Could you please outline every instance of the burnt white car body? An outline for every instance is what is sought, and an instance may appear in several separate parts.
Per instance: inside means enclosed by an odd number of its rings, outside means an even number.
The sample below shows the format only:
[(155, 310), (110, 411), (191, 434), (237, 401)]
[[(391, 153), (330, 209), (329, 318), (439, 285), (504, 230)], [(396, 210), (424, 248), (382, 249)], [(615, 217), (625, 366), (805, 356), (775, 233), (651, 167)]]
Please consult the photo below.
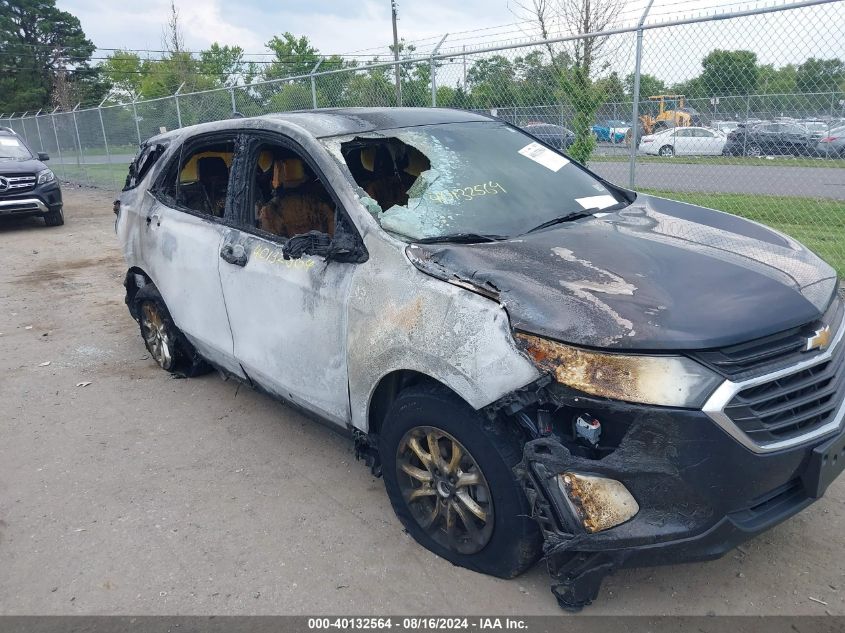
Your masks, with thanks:
[[(127, 263), (127, 303), (151, 350), (177, 337), (202, 361), (352, 433), (358, 453), (377, 471), (382, 463), (389, 496), (401, 521), (423, 545), (458, 564), (504, 577), (519, 574), (537, 559), (542, 534), (556, 597), (564, 608), (580, 608), (596, 597), (603, 576), (622, 566), (712, 558), (812, 504), (842, 469), (845, 459), (845, 351), (836, 271), (794, 240), (759, 224), (720, 212), (624, 191), (505, 123), (462, 111), (394, 108), (297, 112), (205, 124), (163, 134), (144, 143), (116, 206), (116, 231)], [(269, 190), (301, 187), (303, 169), (332, 196), (302, 207), (311, 217), (327, 205), (333, 207), (331, 228), (286, 235), (269, 233), (272, 202), (256, 199), (267, 177)], [(377, 186), (358, 182), (383, 168), (386, 155), (407, 188), (402, 204), (379, 205)], [(569, 182), (578, 204), (565, 208), (567, 191), (544, 192), (557, 181)], [(199, 190), (186, 174), (194, 170), (204, 196), (199, 204), (183, 202)], [(156, 301), (166, 307), (153, 323), (141, 313)], [(419, 497), (431, 500), (429, 521), (414, 512)], [(482, 214), (465, 211), (483, 197)], [(402, 471), (418, 481), (402, 489)], [(516, 217), (518, 229), (495, 234)], [(454, 187), (461, 174), (475, 174), (460, 187)], [(453, 532), (458, 520), (467, 528), (458, 538)], [(808, 397), (808, 385), (825, 396)], [(413, 532), (422, 525), (431, 538)]]
[[(240, 378), (248, 378), (267, 391), (304, 406), (338, 425), (367, 431), (370, 398), (382, 379), (398, 370), (419, 371), (445, 384), (477, 410), (540, 376), (538, 370), (515, 345), (503, 307), (464, 289), (444, 283), (418, 270), (405, 255), (407, 244), (384, 232), (364, 206), (337, 163), (314, 137), (331, 130), (338, 120), (329, 114), (290, 114), (210, 123), (199, 126), (203, 134), (233, 130), (287, 136), (315, 160), (346, 210), (370, 257), (360, 264), (327, 264), (323, 257), (306, 255), (297, 260), (284, 260), (279, 242), (168, 207), (142, 186), (122, 193), (117, 232), (128, 267), (146, 272), (161, 292), (176, 323), (204, 358)], [(218, 255), (225, 244), (238, 241), (251, 256), (245, 267), (227, 265)], [(150, 141), (155, 144), (167, 141), (169, 151), (178, 150), (183, 140), (198, 135), (197, 128), (186, 128)], [(169, 156), (161, 156), (147, 177), (153, 181)], [(308, 122), (311, 132), (299, 125)]]

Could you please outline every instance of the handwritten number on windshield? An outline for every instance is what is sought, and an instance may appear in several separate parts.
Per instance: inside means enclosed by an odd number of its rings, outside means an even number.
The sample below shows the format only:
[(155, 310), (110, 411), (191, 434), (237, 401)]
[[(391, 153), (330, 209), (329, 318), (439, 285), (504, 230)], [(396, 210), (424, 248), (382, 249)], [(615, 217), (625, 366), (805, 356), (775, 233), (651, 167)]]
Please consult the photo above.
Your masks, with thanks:
[(480, 196), (489, 195), (497, 195), (501, 193), (507, 193), (506, 189), (498, 182), (490, 181), (489, 182), (472, 186), (462, 187), (440, 191), (430, 191), (425, 194), (431, 200), (443, 204), (452, 204), (463, 200), (468, 201)]

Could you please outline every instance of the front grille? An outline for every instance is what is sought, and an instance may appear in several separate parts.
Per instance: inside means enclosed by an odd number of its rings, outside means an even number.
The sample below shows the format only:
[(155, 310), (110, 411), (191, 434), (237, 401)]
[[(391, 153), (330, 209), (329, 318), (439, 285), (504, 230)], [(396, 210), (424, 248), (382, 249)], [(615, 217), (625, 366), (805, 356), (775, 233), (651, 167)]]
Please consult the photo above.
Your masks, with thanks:
[(692, 354), (694, 358), (729, 378), (734, 379), (770, 372), (805, 360), (810, 356), (805, 350), (807, 339), (822, 327), (828, 326), (834, 331), (842, 319), (843, 302), (836, 297), (822, 318), (816, 321), (762, 338), (724, 348), (699, 352)]
[(725, 405), (724, 412), (740, 430), (758, 445), (793, 439), (808, 434), (832, 421), (841, 406), (845, 392), (845, 344), (840, 342), (829, 357), (821, 362), (805, 368), (741, 390)]
[(0, 174), (7, 186), (0, 189), (0, 196), (6, 194), (10, 195), (24, 193), (28, 192), (34, 189), (36, 185), (36, 174)]

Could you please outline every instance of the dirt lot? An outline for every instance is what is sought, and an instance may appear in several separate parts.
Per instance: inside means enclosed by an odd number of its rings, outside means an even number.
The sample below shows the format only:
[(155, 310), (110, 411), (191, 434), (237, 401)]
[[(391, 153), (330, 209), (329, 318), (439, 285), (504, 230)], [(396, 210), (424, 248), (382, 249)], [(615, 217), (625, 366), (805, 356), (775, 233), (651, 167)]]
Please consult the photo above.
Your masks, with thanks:
[[(110, 196), (94, 190), (65, 189), (67, 225), (49, 230), (38, 219), (0, 222), (0, 590), (0, 614), (317, 614), (558, 613), (542, 563), (517, 580), (501, 581), (456, 568), (419, 547), (402, 530), (391, 510), (381, 483), (354, 459), (349, 441), (251, 389), (213, 376), (177, 381), (153, 365), (123, 304), (123, 264), (114, 238)], [(610, 578), (589, 614), (845, 614), (845, 480), (840, 480), (810, 509), (717, 562), (621, 572)]]

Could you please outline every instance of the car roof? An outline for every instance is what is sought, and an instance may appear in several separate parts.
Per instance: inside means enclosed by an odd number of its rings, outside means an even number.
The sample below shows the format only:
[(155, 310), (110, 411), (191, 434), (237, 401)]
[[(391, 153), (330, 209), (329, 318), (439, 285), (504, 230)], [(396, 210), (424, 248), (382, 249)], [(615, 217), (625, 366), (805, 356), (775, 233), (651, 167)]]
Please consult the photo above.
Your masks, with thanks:
[[(379, 108), (328, 108), (275, 113), (246, 118), (235, 118), (192, 126), (191, 133), (202, 133), (205, 128), (216, 130), (242, 127), (245, 121), (260, 121), (267, 123), (280, 122), (298, 126), (317, 138), (365, 133), (388, 129), (412, 127), (446, 123), (491, 121), (496, 119), (490, 116), (459, 109), (439, 108), (383, 107)], [(186, 128), (182, 128), (152, 137), (158, 140), (184, 133)]]

